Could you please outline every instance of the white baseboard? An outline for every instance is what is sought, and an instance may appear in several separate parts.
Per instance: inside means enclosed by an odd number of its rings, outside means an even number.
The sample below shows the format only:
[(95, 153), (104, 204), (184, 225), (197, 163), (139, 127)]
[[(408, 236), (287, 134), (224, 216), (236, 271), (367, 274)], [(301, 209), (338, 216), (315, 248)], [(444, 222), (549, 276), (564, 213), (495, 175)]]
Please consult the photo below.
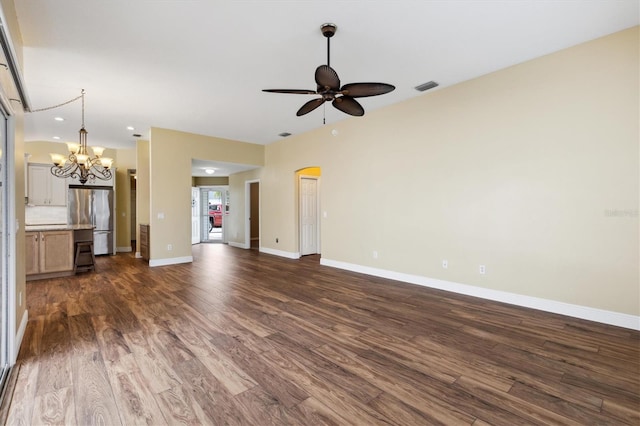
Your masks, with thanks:
[(294, 252), (290, 252), (279, 250), (269, 248), (265, 247), (260, 247), (259, 250), (261, 252), (274, 255), (291, 259), (299, 259), (300, 257), (300, 253)]
[(132, 248), (130, 246), (128, 247), (116, 247), (116, 252), (132, 252)]
[(234, 242), (229, 240), (228, 245), (233, 247), (245, 249), (249, 249), (250, 247), (243, 243)]
[(135, 258), (142, 258), (142, 256), (140, 252), (135, 252)]
[(189, 263), (193, 262), (193, 256), (185, 256), (183, 257), (170, 258), (160, 259), (149, 259), (149, 267), (164, 266), (185, 263)]
[(637, 316), (572, 304), (529, 296), (484, 288), (409, 274), (402, 273), (322, 258), (319, 263), (322, 265), (404, 282), (481, 298), (568, 316), (607, 324), (640, 331), (640, 316)]
[(25, 310), (22, 317), (20, 324), (17, 330), (14, 342), (14, 348), (13, 358), (9, 364), (13, 364), (17, 359), (21, 345), (27, 325), (28, 321), (28, 312), (29, 311)]

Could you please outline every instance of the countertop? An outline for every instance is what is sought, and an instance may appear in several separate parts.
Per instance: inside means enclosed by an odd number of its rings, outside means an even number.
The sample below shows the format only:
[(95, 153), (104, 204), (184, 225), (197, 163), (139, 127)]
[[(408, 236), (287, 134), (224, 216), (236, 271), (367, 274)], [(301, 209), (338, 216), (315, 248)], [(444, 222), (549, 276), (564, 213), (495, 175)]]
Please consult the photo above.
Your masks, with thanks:
[(65, 224), (49, 224), (45, 225), (25, 225), (25, 231), (28, 232), (48, 231), (69, 230), (81, 230), (94, 229), (94, 225), (88, 224), (73, 225)]

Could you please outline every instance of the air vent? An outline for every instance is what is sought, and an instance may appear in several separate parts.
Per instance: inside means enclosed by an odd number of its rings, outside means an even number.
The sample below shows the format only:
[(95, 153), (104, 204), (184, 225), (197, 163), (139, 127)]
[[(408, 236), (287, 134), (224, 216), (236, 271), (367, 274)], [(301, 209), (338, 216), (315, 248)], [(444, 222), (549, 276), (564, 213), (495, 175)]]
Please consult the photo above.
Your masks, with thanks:
[(291, 136), (291, 133), (287, 132), (283, 132), (278, 135), (278, 136), (282, 137), (286, 137)]
[(139, 138), (143, 135), (136, 133), (135, 133), (131, 136), (138, 138)]
[(429, 81), (429, 82), (416, 86), (415, 89), (419, 91), (425, 91), (434, 88), (438, 86), (438, 83), (437, 83), (433, 81)]

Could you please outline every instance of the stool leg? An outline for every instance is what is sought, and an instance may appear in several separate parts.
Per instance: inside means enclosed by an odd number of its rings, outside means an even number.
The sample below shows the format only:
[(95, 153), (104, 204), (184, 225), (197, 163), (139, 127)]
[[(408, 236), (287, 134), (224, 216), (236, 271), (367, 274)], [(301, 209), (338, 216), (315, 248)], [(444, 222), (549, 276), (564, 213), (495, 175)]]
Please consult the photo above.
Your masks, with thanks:
[(74, 261), (74, 275), (77, 271), (78, 261), (79, 256), (81, 252), (81, 248), (80, 244), (76, 243), (76, 247)]
[(91, 266), (94, 271), (96, 271), (96, 265), (94, 253), (93, 247), (93, 243), (89, 244), (90, 252), (92, 260), (92, 264)]

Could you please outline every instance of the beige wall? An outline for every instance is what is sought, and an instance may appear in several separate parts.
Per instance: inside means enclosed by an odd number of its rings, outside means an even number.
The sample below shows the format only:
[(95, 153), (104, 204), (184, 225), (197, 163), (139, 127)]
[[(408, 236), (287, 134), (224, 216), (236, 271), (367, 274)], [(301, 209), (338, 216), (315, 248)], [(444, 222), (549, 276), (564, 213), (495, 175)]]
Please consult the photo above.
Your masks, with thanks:
[[(308, 166), (322, 167), (321, 209), (328, 214), (321, 224), (322, 258), (343, 262), (634, 315), (640, 315), (638, 228), (639, 88), (638, 27), (447, 88), (429, 92), (402, 103), (266, 146), (264, 169), (260, 171), (261, 187), (262, 247), (298, 253), (295, 171)], [(244, 176), (231, 176), (230, 183), (234, 199), (244, 200), (240, 181)], [(238, 229), (234, 241), (240, 242), (243, 235), (241, 220)], [(480, 264), (486, 265), (487, 275), (477, 273)], [(448, 259), (449, 269), (442, 269), (441, 260)]]
[(260, 166), (264, 165), (264, 146), (240, 142), (159, 128), (152, 128), (149, 145), (150, 183), (150, 249), (151, 263), (163, 262), (164, 259), (182, 260), (187, 261), (191, 256), (191, 160), (194, 158)]

